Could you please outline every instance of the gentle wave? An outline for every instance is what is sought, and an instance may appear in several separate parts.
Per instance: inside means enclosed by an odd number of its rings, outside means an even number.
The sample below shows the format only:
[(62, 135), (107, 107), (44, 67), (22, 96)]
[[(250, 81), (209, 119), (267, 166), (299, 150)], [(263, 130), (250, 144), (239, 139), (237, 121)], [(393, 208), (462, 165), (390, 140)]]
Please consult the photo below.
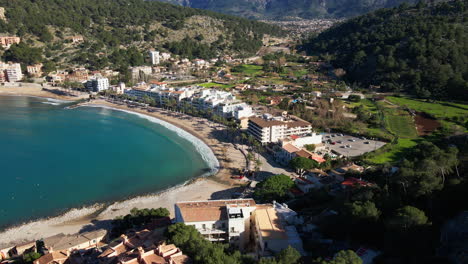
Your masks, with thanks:
[[(53, 226), (62, 224), (66, 222), (79, 219), (86, 216), (90, 215), (103, 208), (103, 204), (93, 204), (95, 205), (78, 208), (74, 208), (69, 210), (58, 216), (54, 216), (46, 218), (35, 219), (28, 222), (24, 222), (15, 226), (8, 227), (0, 232), (0, 245), (5, 246), (1, 243), (18, 242), (26, 242), (35, 240), (40, 239), (42, 234), (35, 234), (32, 232), (39, 232), (45, 226)], [(60, 232), (52, 233), (48, 232), (46, 236), (52, 236), (57, 234)], [(18, 233), (22, 235), (20, 239), (15, 239), (18, 237)]]
[(206, 145), (202, 140), (188, 132), (166, 121), (147, 115), (135, 112), (122, 109), (115, 108), (104, 105), (100, 105), (96, 104), (95, 105), (89, 104), (91, 105), (83, 105), (86, 107), (92, 107), (105, 108), (117, 111), (120, 111), (136, 115), (149, 121), (163, 126), (175, 132), (180, 137), (186, 139), (193, 144), (197, 151), (199, 152), (203, 159), (209, 166), (212, 170), (211, 174), (215, 174), (218, 170), (219, 166), (219, 162), (213, 152), (211, 148)]
[(43, 104), (55, 105), (59, 105), (62, 103), (52, 102), (40, 102)]

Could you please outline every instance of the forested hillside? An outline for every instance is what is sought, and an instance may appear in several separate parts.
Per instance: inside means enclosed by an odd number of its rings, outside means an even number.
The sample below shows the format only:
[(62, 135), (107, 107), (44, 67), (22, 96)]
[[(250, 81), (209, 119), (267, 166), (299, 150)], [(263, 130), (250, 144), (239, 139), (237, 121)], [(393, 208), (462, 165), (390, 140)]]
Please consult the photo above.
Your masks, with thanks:
[(196, 8), (206, 9), (218, 12), (257, 19), (280, 19), (290, 17), (298, 17), (307, 19), (316, 18), (338, 18), (349, 17), (364, 14), (379, 8), (390, 7), (396, 6), (404, 2), (413, 3), (417, 1), (411, 0), (329, 0), (325, 1), (307, 0), (238, 0), (234, 1), (230, 0), (156, 0), (159, 1), (168, 2), (185, 6)]
[(467, 4), (468, 0), (458, 0), (430, 6), (420, 3), (415, 6), (402, 5), (398, 8), (384, 9), (350, 20), (332, 28), (305, 42), (303, 48), (310, 54), (320, 54), (331, 61), (335, 67), (343, 68), (347, 73), (345, 78), (364, 87), (371, 85), (381, 86), (381, 91), (407, 92), (423, 98), (429, 98), (438, 99), (447, 98), (468, 100), (468, 71)]
[[(96, 66), (105, 66), (110, 63), (119, 63), (122, 59), (122, 54), (135, 53), (134, 49), (141, 50), (149, 48), (168, 49), (175, 46), (180, 48), (171, 50), (189, 58), (195, 57), (208, 58), (224, 53), (253, 54), (261, 47), (264, 34), (281, 34), (279, 28), (267, 24), (212, 12), (171, 5), (166, 3), (136, 0), (16, 0), (0, 0), (0, 6), (5, 7), (7, 21), (0, 21), (0, 33), (6, 33), (20, 36), (28, 46), (41, 48), (47, 58), (52, 58), (57, 62), (64, 60), (57, 55), (63, 55), (67, 58), (78, 63), (88, 62), (95, 63), (102, 59), (95, 56), (103, 53), (109, 56)], [(67, 38), (76, 34), (84, 36), (85, 42), (76, 49), (72, 49), (65, 45)]]

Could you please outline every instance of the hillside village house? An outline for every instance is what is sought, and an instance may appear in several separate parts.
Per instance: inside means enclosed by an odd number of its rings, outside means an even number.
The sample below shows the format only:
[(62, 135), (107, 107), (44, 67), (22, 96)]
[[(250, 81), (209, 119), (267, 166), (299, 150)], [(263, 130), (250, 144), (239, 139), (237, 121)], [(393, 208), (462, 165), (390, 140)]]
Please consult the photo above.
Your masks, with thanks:
[(146, 229), (138, 232), (130, 236), (124, 235), (110, 243), (108, 247), (93, 260), (97, 259), (100, 264), (109, 264), (114, 263), (125, 264), (129, 263), (136, 264), (187, 264), (191, 263), (190, 258), (182, 253), (182, 251), (174, 245), (162, 243), (162, 236), (161, 229), (156, 229), (152, 231)]
[(27, 72), (30, 76), (34, 77), (38, 77), (42, 76), (42, 70), (43, 64), (41, 63), (38, 64), (30, 65), (27, 66)]
[(10, 62), (6, 63), (0, 62), (0, 82), (15, 82), (19, 81), (23, 79), (23, 75), (21, 67), (22, 66), (18, 63), (14, 63)]
[(0, 260), (2, 260), (14, 257), (20, 256), (27, 252), (35, 250), (36, 245), (36, 241), (32, 241), (28, 242), (19, 244), (4, 244), (0, 243)]
[(1, 45), (4, 49), (8, 49), (14, 44), (19, 44), (21, 40), (21, 38), (20, 37), (12, 36), (0, 36), (0, 47)]
[(260, 205), (255, 203), (254, 199), (232, 199), (230, 200), (192, 201), (184, 202), (179, 202), (175, 204), (175, 221), (194, 226), (205, 238), (211, 241), (223, 241), (228, 242), (238, 247), (241, 251), (245, 251), (249, 245), (255, 245), (255, 251), (259, 256), (272, 255), (291, 245), (303, 253), (302, 242), (295, 228), (292, 224), (297, 223), (298, 219), (296, 213), (284, 205), (274, 203)]
[(318, 146), (322, 145), (322, 135), (314, 133), (312, 133), (301, 137), (294, 135), (281, 139), (279, 143), (281, 147), (277, 148), (275, 153), (275, 157), (277, 161), (283, 164), (288, 164), (293, 158), (298, 157), (303, 157), (315, 160), (319, 163), (327, 161), (322, 157), (316, 154), (310, 152), (305, 149), (305, 145), (313, 145)]
[[(107, 236), (107, 230), (98, 230), (79, 234), (69, 235), (60, 234), (43, 239), (44, 245), (46, 249), (46, 254), (34, 262), (34, 264), (64, 263), (66, 260), (74, 250), (82, 250), (97, 247), (102, 240)], [(25, 243), (18, 245), (0, 245), (0, 260), (23, 255), (24, 253), (36, 251), (36, 241)]]
[(76, 36), (72, 36), (65, 38), (68, 40), (72, 40), (70, 41), (74, 44), (76, 44), (84, 42), (84, 37), (80, 35), (74, 35)]
[(276, 143), (282, 139), (293, 135), (300, 136), (304, 136), (312, 133), (312, 127), (310, 123), (298, 118), (294, 116), (291, 116), (290, 119), (286, 120), (282, 117), (273, 117), (269, 115), (265, 115), (262, 117), (255, 117), (249, 118), (248, 133), (255, 137), (257, 140), (263, 144), (272, 143)]
[(6, 21), (5, 10), (5, 8), (4, 7), (0, 7), (0, 20)]
[(137, 80), (140, 76), (142, 74), (147, 75), (151, 75), (153, 71), (153, 68), (150, 66), (139, 66), (137, 67), (131, 67), (130, 70), (131, 76), (133, 80)]

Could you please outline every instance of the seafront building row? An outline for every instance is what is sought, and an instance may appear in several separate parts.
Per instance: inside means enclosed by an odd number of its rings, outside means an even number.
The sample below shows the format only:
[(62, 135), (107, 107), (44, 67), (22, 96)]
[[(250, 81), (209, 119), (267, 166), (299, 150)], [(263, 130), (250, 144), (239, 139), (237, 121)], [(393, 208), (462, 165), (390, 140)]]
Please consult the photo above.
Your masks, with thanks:
[(247, 104), (239, 100), (230, 92), (222, 91), (214, 89), (208, 89), (198, 86), (180, 87), (178, 88), (168, 87), (166, 83), (160, 82), (152, 82), (148, 84), (141, 83), (132, 88), (123, 90), (125, 94), (135, 97), (142, 100), (145, 96), (153, 99), (160, 105), (166, 105), (172, 101), (176, 104), (180, 104), (184, 102), (188, 103), (198, 109), (204, 111), (210, 110), (215, 114), (226, 117), (233, 117), (239, 120), (245, 118), (253, 116), (253, 109)]
[[(286, 205), (273, 202), (269, 204), (258, 204), (252, 199), (229, 199), (225, 200), (194, 201), (180, 202), (175, 204), (175, 217), (174, 222), (192, 226), (204, 236), (208, 241), (228, 243), (243, 252), (252, 254), (257, 257), (272, 256), (289, 246), (294, 247), (304, 256), (302, 241), (295, 226), (303, 223), (302, 219)], [(71, 235), (58, 234), (47, 238), (20, 244), (0, 245), (0, 260), (10, 259), (39, 251), (42, 256), (34, 261), (33, 264), (94, 263), (109, 264), (113, 263), (124, 264), (189, 264), (193, 261), (187, 256), (175, 245), (166, 243), (164, 235), (166, 229), (171, 223), (171, 219), (167, 218), (156, 219), (151, 223), (137, 230), (130, 230), (116, 238), (112, 239), (107, 231), (103, 229)]]

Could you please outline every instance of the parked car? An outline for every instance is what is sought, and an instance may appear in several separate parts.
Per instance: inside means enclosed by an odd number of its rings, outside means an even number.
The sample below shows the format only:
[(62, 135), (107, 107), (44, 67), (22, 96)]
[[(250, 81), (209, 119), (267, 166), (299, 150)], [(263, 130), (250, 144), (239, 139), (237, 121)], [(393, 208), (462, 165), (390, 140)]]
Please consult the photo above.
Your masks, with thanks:
[(364, 144), (371, 144), (369, 143), (371, 142), (368, 141), (364, 142)]

